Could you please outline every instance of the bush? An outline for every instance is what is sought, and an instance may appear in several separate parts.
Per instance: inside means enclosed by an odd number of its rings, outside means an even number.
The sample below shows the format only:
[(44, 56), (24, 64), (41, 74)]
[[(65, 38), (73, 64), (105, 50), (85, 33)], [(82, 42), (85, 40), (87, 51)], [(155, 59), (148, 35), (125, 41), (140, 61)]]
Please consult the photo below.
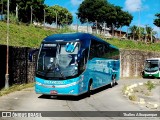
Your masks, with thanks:
[(144, 84), (146, 85), (148, 90), (150, 91), (155, 88), (154, 82), (153, 84), (151, 81), (146, 81), (148, 82)]
[(136, 101), (137, 100), (137, 96), (134, 94), (129, 96), (129, 100)]

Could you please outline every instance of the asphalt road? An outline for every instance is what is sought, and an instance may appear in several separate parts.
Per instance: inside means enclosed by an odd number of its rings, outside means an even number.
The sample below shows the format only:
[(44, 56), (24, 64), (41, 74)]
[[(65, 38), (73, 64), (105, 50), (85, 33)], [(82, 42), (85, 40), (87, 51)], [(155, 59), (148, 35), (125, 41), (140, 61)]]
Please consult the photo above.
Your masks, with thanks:
[[(69, 113), (62, 112), (58, 113), (52, 113), (57, 115), (59, 117), (31, 118), (24, 118), (18, 117), (10, 118), (0, 117), (0, 120), (4, 120), (13, 119), (17, 120), (21, 119), (23, 120), (28, 119), (30, 120), (35, 119), (39, 120), (43, 119), (52, 120), (83, 120), (136, 120), (159, 120), (160, 118), (156, 118), (138, 117), (139, 118), (131, 117), (116, 117), (113, 115), (110, 116), (112, 117), (101, 117), (95, 115), (99, 113), (100, 112), (94, 113), (89, 113), (85, 112), (81, 113), (76, 113), (76, 111), (150, 111), (150, 109), (149, 109), (144, 106), (142, 106), (135, 104), (124, 97), (121, 92), (124, 85), (126, 84), (126, 85), (138, 82), (144, 82), (150, 79), (131, 79), (129, 80), (119, 80), (118, 83), (119, 84), (112, 88), (110, 88), (107, 86), (104, 87), (95, 91), (91, 97), (87, 97), (83, 95), (79, 97), (65, 96), (46, 96), (38, 94), (35, 94), (34, 89), (35, 88), (30, 88), (19, 91), (0, 97), (0, 111), (70, 111), (73, 115), (74, 116), (65, 117), (61, 117), (67, 114), (71, 114)], [(77, 117), (75, 116), (79, 116), (79, 114), (87, 115), (85, 117), (81, 116), (82, 117)], [(112, 112), (114, 113), (107, 113), (109, 114), (117, 114), (116, 113)], [(154, 79), (155, 81), (160, 79)]]

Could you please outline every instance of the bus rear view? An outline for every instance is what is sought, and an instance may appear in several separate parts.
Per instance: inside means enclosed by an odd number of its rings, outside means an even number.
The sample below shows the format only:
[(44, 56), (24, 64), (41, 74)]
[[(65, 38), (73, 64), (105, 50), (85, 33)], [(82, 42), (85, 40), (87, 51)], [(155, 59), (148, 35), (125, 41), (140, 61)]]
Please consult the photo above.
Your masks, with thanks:
[(40, 94), (51, 95), (72, 95), (76, 96), (85, 93), (89, 95), (91, 91), (100, 87), (110, 84), (114, 86), (117, 80), (119, 80), (120, 70), (119, 49), (111, 45), (97, 37), (90, 34), (84, 33), (74, 33), (70, 34), (57, 34), (46, 37), (42, 42), (40, 46), (36, 67), (35, 78), (36, 83), (35, 88), (36, 93)]

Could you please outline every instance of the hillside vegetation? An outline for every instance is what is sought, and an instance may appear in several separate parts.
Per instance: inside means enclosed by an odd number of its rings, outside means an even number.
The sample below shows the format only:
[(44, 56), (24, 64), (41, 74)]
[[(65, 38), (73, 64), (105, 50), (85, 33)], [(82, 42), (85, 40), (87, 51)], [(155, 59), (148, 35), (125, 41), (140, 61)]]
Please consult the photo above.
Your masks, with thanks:
[[(34, 48), (39, 47), (41, 41), (46, 37), (52, 34), (61, 33), (69, 32), (73, 32), (73, 31), (67, 28), (65, 28), (60, 30), (52, 29), (48, 29), (41, 27), (36, 27), (32, 25), (26, 26), (27, 25), (22, 25), (10, 24), (9, 35), (9, 45), (12, 46), (30, 47)], [(142, 42), (138, 42), (130, 40), (126, 40), (112, 39), (107, 40), (101, 36), (99, 36), (108, 42), (118, 47), (118, 48), (127, 49), (135, 49), (147, 51), (160, 51), (160, 43), (154, 43), (146, 44)], [(7, 26), (5, 22), (0, 22), (0, 44), (6, 45), (7, 33)]]
[[(26, 26), (27, 25), (22, 25), (10, 24), (9, 29), (9, 45), (12, 46), (30, 47), (35, 48), (35, 47), (39, 47), (41, 41), (46, 37), (52, 34), (61, 33), (66, 31), (66, 29), (61, 30), (49, 29), (41, 27), (36, 27), (32, 25)], [(4, 45), (6, 44), (7, 34), (7, 24), (4, 22), (0, 22), (0, 44)]]

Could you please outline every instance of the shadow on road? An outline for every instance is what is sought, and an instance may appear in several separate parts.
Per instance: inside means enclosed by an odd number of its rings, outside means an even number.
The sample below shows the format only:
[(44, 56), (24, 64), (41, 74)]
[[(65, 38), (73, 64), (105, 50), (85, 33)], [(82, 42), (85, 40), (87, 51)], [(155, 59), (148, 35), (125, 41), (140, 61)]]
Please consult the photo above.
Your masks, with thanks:
[[(61, 96), (57, 95), (42, 95), (37, 98), (45, 99), (56, 100), (61, 100), (74, 101), (78, 101), (83, 99), (88, 98), (88, 94), (86, 93), (83, 94), (78, 96), (64, 95), (59, 95)], [(91, 95), (98, 94), (100, 92), (101, 92), (110, 88), (110, 85), (107, 85), (105, 86), (92, 91), (91, 94), (90, 98), (91, 97), (93, 96)], [(119, 83), (115, 84), (118, 85), (118, 84)]]

